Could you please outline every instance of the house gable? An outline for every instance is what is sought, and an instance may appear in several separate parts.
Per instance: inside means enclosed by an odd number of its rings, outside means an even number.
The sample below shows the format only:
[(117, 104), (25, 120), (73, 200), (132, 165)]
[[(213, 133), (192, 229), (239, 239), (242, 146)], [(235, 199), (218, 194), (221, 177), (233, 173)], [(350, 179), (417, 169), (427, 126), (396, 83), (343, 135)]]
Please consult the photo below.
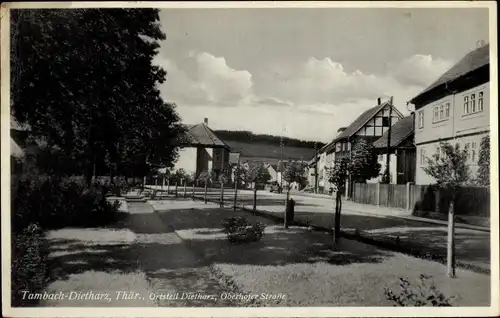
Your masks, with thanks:
[[(367, 122), (358, 129), (355, 134), (357, 136), (362, 136), (379, 137), (388, 131), (389, 127), (395, 124), (399, 120), (403, 117), (402, 115), (396, 108), (388, 104), (387, 104), (367, 120)], [(391, 106), (392, 108), (392, 120), (389, 120), (390, 110)]]

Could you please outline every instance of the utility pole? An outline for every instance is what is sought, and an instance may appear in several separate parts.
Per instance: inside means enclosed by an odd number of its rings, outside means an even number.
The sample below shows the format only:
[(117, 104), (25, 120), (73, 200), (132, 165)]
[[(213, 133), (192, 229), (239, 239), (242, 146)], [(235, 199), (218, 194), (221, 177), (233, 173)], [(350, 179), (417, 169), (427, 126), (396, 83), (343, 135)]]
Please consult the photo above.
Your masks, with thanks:
[(282, 189), (283, 185), (283, 134), (281, 134), (280, 141), (280, 165), (279, 169), (280, 171), (280, 186)]
[(392, 113), (393, 107), (392, 102), (393, 98), (391, 97), (389, 106), (390, 106), (389, 114), (389, 118), (388, 125), (389, 123), (388, 129), (387, 148), (386, 153), (387, 151), (386, 162), (386, 179), (388, 184), (390, 184), (390, 156), (391, 146), (390, 148), (391, 141), (391, 137), (392, 117)]
[[(393, 98), (391, 95), (389, 106), (390, 106), (389, 115), (389, 123), (388, 132), (387, 145), (386, 166), (386, 176), (387, 184), (391, 184), (390, 166), (390, 162), (391, 146), (390, 148), (391, 140), (391, 136), (392, 118), (393, 102)], [(387, 196), (387, 203), (389, 206), (390, 198), (390, 194), (391, 192), (388, 187)]]
[(318, 191), (318, 169), (317, 164), (318, 166), (318, 161), (317, 154), (318, 156), (317, 149), (317, 142), (314, 143), (315, 147), (314, 165), (314, 193), (317, 193)]

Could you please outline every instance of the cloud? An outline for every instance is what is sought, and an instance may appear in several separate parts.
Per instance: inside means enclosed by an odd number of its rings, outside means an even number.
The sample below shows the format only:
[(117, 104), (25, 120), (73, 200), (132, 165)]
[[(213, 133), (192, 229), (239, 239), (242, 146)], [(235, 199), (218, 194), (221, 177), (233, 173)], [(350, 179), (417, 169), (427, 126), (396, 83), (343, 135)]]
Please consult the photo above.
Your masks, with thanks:
[[(281, 65), (270, 65), (254, 76), (249, 70), (241, 70), (230, 67), (224, 57), (217, 57), (209, 53), (190, 51), (182, 68), (167, 58), (159, 58), (156, 62), (164, 67), (168, 73), (167, 80), (160, 89), (165, 99), (176, 102), (182, 119), (187, 123), (201, 122), (204, 117), (209, 117), (211, 124), (218, 129), (250, 130), (258, 133), (281, 134), (285, 128), (287, 136), (314, 140), (329, 141), (334, 137), (338, 128), (348, 125), (364, 111), (375, 105), (378, 97), (386, 99), (393, 95), (395, 105), (403, 114), (407, 114), (406, 102), (430, 84), (452, 65), (449, 61), (434, 58), (427, 55), (413, 55), (399, 62), (388, 64), (386, 74), (369, 74), (359, 70), (347, 71), (342, 64), (327, 57), (322, 59), (311, 58), (293, 67), (285, 67)], [(221, 106), (227, 106), (222, 111)]]
[(228, 66), (223, 57), (216, 57), (206, 52), (198, 53), (191, 51), (188, 56), (195, 65), (194, 69), (197, 70), (191, 76), (184, 70), (178, 67), (174, 62), (167, 58), (158, 56), (154, 59), (154, 64), (163, 66), (167, 71), (167, 81), (161, 85), (160, 89), (165, 99), (187, 104), (210, 104), (222, 106), (227, 105), (236, 105), (248, 99), (252, 94), (253, 85), (251, 74), (245, 70), (236, 70)]
[(391, 65), (390, 68), (389, 75), (403, 85), (426, 87), (436, 80), (449, 69), (453, 64), (449, 61), (437, 58), (435, 59), (430, 55), (424, 55), (416, 54), (406, 59), (395, 65)]
[(197, 78), (201, 88), (204, 90), (209, 101), (213, 103), (237, 103), (252, 93), (252, 76), (247, 70), (236, 70), (228, 66), (224, 57), (216, 57), (208, 53), (204, 52), (195, 55), (198, 68)]

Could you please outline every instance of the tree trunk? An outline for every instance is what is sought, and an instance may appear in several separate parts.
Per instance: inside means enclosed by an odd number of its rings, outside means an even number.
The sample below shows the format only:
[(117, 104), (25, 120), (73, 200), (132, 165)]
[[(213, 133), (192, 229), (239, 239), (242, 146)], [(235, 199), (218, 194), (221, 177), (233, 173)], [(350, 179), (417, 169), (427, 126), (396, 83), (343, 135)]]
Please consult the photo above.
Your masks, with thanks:
[(448, 276), (451, 278), (455, 278), (456, 275), (455, 270), (455, 233), (454, 235), (455, 229), (455, 193), (453, 193), (449, 203), (448, 212), (448, 226), (447, 249), (447, 266)]
[(204, 189), (204, 202), (206, 205), (207, 201), (207, 190), (208, 182), (209, 181), (205, 180)]
[(335, 245), (339, 243), (340, 241), (340, 227), (341, 209), (342, 205), (341, 198), (341, 192), (337, 190), (336, 195), (335, 213), (334, 226), (334, 243)]
[(253, 193), (253, 209), (254, 213), (256, 211), (257, 201), (257, 189), (256, 184), (254, 184)]
[(220, 207), (223, 208), (224, 206), (224, 184), (225, 183), (221, 182), (220, 195)]

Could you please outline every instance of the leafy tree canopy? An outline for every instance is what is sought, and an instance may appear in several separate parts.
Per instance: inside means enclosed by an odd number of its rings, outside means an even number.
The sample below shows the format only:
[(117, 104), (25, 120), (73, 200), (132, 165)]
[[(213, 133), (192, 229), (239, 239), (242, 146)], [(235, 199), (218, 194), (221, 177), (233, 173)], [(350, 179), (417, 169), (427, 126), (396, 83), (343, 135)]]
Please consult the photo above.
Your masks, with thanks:
[(12, 113), (19, 122), (30, 126), (33, 134), (46, 140), (49, 146), (57, 146), (65, 156), (87, 163), (86, 175), (96, 161), (113, 163), (124, 173), (136, 172), (143, 175), (151, 166), (147, 162), (171, 166), (177, 155), (177, 139), (183, 130), (173, 104), (165, 103), (160, 96), (157, 86), (165, 81), (166, 71), (151, 63), (159, 47), (158, 41), (164, 40), (165, 36), (158, 24), (159, 18), (157, 9), (62, 9), (28, 10), (12, 10), (11, 29), (12, 49), (11, 69)]
[(354, 181), (362, 182), (379, 176), (381, 166), (377, 161), (377, 157), (374, 152), (372, 146), (369, 142), (364, 139), (358, 139), (354, 144), (349, 169), (352, 175)]
[(446, 142), (440, 142), (440, 151), (434, 154), (431, 158), (427, 158), (427, 166), (422, 168), (427, 174), (435, 179), (438, 187), (449, 190), (454, 191), (458, 188), (467, 184), (470, 180), (471, 173), (467, 160), (468, 154), (466, 149), (461, 150), (458, 144), (454, 146)]
[(480, 145), (480, 149), (478, 162), (479, 168), (477, 174), (477, 183), (482, 186), (490, 186), (490, 138), (491, 137), (487, 136), (482, 138)]

